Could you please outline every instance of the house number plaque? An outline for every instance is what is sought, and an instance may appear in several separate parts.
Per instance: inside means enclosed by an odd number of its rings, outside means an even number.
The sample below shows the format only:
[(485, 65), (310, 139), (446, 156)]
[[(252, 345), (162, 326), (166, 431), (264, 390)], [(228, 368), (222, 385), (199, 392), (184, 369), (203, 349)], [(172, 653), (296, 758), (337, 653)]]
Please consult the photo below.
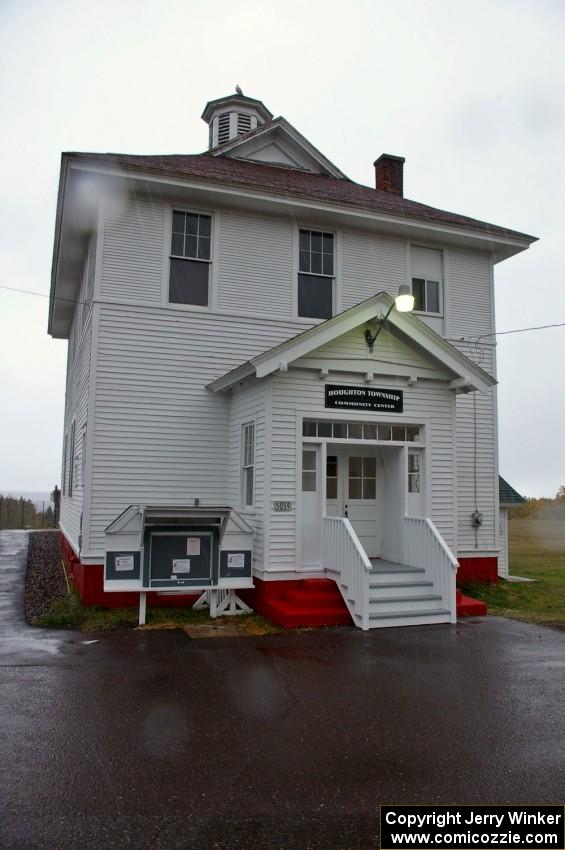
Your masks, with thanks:
[(290, 501), (273, 501), (273, 510), (276, 512), (292, 512), (293, 508), (293, 503)]

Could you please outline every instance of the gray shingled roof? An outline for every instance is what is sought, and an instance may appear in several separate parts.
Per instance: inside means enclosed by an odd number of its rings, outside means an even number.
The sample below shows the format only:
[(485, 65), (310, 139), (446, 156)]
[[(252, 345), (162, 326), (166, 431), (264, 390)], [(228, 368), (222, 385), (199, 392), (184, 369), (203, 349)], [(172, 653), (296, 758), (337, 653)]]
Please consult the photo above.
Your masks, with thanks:
[(508, 482), (499, 475), (499, 502), (501, 506), (523, 504), (527, 500), (519, 494)]

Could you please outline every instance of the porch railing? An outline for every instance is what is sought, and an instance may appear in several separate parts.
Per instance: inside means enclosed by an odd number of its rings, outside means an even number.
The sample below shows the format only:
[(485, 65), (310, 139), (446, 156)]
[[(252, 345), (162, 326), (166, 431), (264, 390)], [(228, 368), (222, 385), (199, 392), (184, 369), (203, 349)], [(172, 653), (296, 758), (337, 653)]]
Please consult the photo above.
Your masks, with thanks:
[(408, 566), (426, 568), (426, 577), (433, 581), (435, 591), (442, 596), (442, 606), (450, 611), (450, 618), (452, 623), (456, 622), (456, 572), (459, 564), (431, 519), (424, 517), (404, 517), (403, 524), (403, 563)]
[(323, 516), (322, 521), (322, 540), (323, 562), (327, 572), (338, 573), (337, 583), (346, 604), (355, 623), (365, 630), (369, 629), (369, 585), (371, 564), (348, 518)]

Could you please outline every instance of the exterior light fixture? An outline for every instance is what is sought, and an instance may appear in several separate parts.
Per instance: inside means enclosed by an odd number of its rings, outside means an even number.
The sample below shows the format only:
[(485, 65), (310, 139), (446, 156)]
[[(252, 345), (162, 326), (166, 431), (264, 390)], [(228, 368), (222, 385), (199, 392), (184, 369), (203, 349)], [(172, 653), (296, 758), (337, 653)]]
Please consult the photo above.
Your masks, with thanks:
[(364, 334), (370, 353), (373, 352), (374, 345), (377, 338), (390, 314), (395, 306), (398, 312), (411, 312), (414, 307), (414, 297), (408, 285), (400, 285), (398, 293), (384, 317), (378, 319), (379, 324), (374, 334), (367, 327)]

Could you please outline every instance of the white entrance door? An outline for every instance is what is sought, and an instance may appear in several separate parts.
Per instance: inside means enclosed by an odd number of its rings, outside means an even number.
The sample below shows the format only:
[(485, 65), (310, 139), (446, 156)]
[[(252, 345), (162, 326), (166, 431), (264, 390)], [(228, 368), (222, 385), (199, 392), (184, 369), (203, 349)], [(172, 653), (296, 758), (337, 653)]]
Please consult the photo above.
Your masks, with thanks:
[(381, 548), (380, 539), (380, 519), (378, 507), (377, 475), (378, 459), (375, 454), (369, 455), (353, 452), (347, 456), (347, 476), (345, 482), (344, 511), (350, 520), (363, 547), (369, 557), (379, 557)]

